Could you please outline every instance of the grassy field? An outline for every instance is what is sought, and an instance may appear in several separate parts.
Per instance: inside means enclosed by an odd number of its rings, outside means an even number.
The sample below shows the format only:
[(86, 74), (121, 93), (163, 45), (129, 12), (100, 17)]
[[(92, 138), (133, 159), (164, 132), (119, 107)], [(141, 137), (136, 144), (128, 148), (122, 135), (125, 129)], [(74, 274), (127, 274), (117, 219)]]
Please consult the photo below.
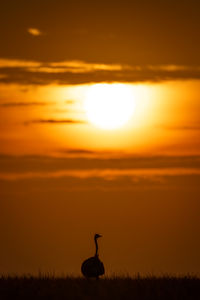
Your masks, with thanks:
[(147, 277), (125, 278), (119, 277), (102, 279), (97, 281), (95, 280), (88, 280), (81, 278), (72, 278), (68, 277), (64, 278), (42, 277), (1, 277), (0, 282), (0, 299), (20, 299), (24, 300), (39, 299), (55, 299), (76, 300), (83, 299), (87, 300), (92, 299), (96, 300), (101, 299), (110, 299), (114, 300), (121, 299), (125, 300), (130, 299), (139, 300), (148, 299), (157, 300), (155, 299), (170, 300), (178, 299), (182, 300), (187, 299), (200, 299), (200, 279), (193, 277)]

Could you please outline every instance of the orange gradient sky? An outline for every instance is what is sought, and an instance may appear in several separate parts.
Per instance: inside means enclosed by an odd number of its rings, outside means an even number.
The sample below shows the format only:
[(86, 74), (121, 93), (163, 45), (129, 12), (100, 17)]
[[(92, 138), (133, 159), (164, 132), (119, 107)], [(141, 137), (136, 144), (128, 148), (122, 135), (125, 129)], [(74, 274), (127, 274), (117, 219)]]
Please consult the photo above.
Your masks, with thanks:
[[(62, 86), (54, 85), (38, 87), (30, 86), (28, 88), (14, 85), (1, 85), (1, 105), (0, 109), (1, 117), (1, 154), (58, 154), (71, 149), (77, 150), (112, 151), (112, 150), (138, 154), (150, 152), (153, 154), (199, 154), (199, 102), (198, 93), (199, 81), (182, 81), (151, 84), (112, 84), (78, 85)], [(104, 94), (105, 85), (107, 89), (115, 90), (117, 86), (123, 89), (127, 87), (130, 93), (134, 107), (133, 112), (127, 122), (122, 126), (113, 130), (96, 126), (88, 117), (85, 105), (88, 92), (94, 87), (98, 88), (96, 95), (102, 90)], [(114, 114), (115, 110), (114, 104), (112, 108)], [(95, 99), (95, 90), (92, 95)], [(126, 95), (122, 102), (126, 100)], [(112, 120), (112, 111), (110, 118)]]
[(141, 1), (112, 1), (95, 4), (91, 1), (45, 1), (30, 1), (20, 0), (15, 3), (8, 1), (2, 5), (0, 13), (0, 209), (0, 274), (36, 274), (40, 271), (79, 275), (81, 262), (94, 253), (93, 234), (97, 232), (104, 236), (99, 242), (100, 258), (104, 262), (107, 274), (174, 274), (200, 274), (200, 223), (198, 214), (200, 207), (200, 101), (199, 97), (200, 77), (199, 4), (195, 1)]

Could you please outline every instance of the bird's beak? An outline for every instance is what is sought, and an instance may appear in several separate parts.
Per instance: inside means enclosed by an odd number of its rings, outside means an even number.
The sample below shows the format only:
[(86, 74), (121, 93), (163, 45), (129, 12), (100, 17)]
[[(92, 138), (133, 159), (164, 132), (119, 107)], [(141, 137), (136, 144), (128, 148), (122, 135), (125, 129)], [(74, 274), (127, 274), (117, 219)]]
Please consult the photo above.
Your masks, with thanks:
[(99, 237), (101, 237), (103, 236), (99, 234)]

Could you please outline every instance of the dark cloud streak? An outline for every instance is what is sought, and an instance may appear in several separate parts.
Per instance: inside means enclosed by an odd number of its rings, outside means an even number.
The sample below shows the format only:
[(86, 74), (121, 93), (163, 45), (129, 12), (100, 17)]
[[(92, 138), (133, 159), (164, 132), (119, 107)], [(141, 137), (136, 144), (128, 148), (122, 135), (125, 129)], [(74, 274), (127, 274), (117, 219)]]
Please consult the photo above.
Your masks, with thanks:
[(8, 194), (12, 194), (12, 191), (16, 189), (20, 191), (25, 186), (27, 190), (31, 190), (35, 188), (38, 190), (42, 190), (45, 186), (46, 190), (61, 190), (59, 191), (68, 190), (84, 190), (88, 191), (103, 190), (114, 190), (118, 191), (123, 190), (127, 192), (130, 190), (139, 190), (144, 189), (153, 190), (160, 190), (164, 189), (167, 191), (171, 190), (178, 189), (195, 192), (196, 190), (200, 190), (199, 182), (200, 178), (200, 174), (192, 174), (184, 175), (186, 174), (174, 175), (153, 175), (145, 176), (136, 175), (132, 176), (119, 176), (110, 178), (94, 176), (88, 178), (84, 178), (72, 176), (63, 176), (55, 178), (53, 177), (31, 177), (19, 178), (12, 180), (0, 179), (0, 185), (1, 191), (6, 190)]
[(28, 121), (24, 123), (25, 125), (36, 124), (87, 124), (87, 122), (83, 120), (67, 119), (38, 119), (34, 120)]
[(190, 125), (192, 126), (187, 125), (183, 125), (181, 126), (159, 126), (162, 128), (168, 130), (173, 130), (173, 131), (175, 130), (180, 131), (178, 130), (182, 131), (180, 130), (187, 131), (200, 131), (200, 125)]
[(62, 85), (73, 84), (84, 84), (88, 83), (109, 82), (125, 82), (129, 83), (146, 82), (156, 82), (172, 80), (181, 80), (200, 79), (200, 68), (189, 67), (189, 66), (184, 69), (171, 70), (163, 69), (158, 68), (152, 69), (147, 66), (146, 67), (130, 66), (130, 69), (114, 70), (97, 70), (81, 72), (73, 72), (69, 71), (61, 72), (43, 72), (38, 69), (38, 71), (32, 71), (25, 68), (15, 67), (1, 68), (1, 73), (0, 82), (8, 84), (13, 83), (24, 85), (44, 85), (53, 83)]
[[(96, 157), (94, 152), (88, 153), (87, 151), (79, 149), (69, 149), (67, 153), (66, 149), (66, 157), (37, 156), (12, 156), (0, 155), (0, 172), (15, 172), (19, 173), (24, 172), (56, 171), (63, 170), (92, 170), (97, 169), (101, 170), (105, 169), (109, 169), (113, 170), (118, 169), (124, 170), (133, 169), (148, 169), (177, 168), (185, 168), (192, 169), (190, 168), (200, 169), (200, 156), (157, 156), (137, 156), (122, 154), (120, 152), (118, 158), (114, 152), (115, 157), (113, 158), (112, 152), (108, 153), (109, 152), (96, 152)], [(67, 154), (74, 154), (75, 157), (68, 156)], [(64, 155), (63, 152), (60, 154)]]
[(6, 107), (4, 108), (15, 107), (22, 107), (37, 106), (44, 106), (48, 104), (44, 102), (6, 102), (4, 103), (0, 103), (0, 107)]

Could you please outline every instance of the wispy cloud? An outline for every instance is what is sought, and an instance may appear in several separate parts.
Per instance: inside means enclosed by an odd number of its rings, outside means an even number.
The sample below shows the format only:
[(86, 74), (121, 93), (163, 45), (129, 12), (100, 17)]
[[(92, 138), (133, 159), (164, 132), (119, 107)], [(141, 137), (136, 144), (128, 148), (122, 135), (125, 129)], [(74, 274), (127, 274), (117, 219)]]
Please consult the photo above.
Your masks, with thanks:
[[(47, 188), (62, 190), (105, 190), (140, 190), (145, 188), (158, 191), (165, 188), (168, 192), (171, 189), (199, 189), (200, 169), (200, 156), (187, 156), (183, 157), (177, 156), (169, 157), (171, 156), (145, 156), (141, 157), (137, 156), (122, 156), (114, 159), (110, 154), (106, 159), (106, 156), (100, 157), (82, 157), (84, 151), (78, 150), (75, 157), (24, 156), (0, 156), (0, 186), (7, 190), (10, 185), (15, 185), (18, 189), (19, 185), (33, 187), (34, 184), (38, 189), (43, 188), (45, 184)], [(75, 153), (77, 149), (70, 149)]]
[(35, 28), (28, 28), (27, 30), (29, 34), (35, 36), (39, 36), (43, 34), (39, 29)]
[(38, 68), (42, 65), (41, 64), (40, 62), (32, 61), (23, 60), (11, 59), (0, 59), (0, 66), (1, 70), (3, 68), (35, 68), (33, 67)]
[(124, 178), (131, 179), (132, 182), (136, 182), (140, 179), (148, 178), (151, 180), (159, 181), (160, 183), (162, 177), (169, 176), (173, 176), (196, 175), (200, 175), (200, 169), (189, 169), (179, 168), (175, 169), (169, 168), (164, 169), (153, 169), (153, 173), (151, 169), (127, 169), (123, 170), (119, 169), (109, 169), (101, 170), (97, 169), (89, 170), (91, 169), (79, 170), (64, 170), (45, 172), (46, 171), (36, 172), (12, 173), (0, 173), (0, 179), (9, 180), (13, 180), (35, 178), (51, 178), (70, 177), (86, 179), (89, 178), (103, 178), (106, 180), (112, 181), (117, 179)]
[[(29, 182), (32, 180), (37, 181), (37, 186), (46, 183), (52, 187), (68, 189), (108, 189), (134, 189), (146, 187), (150, 189), (167, 189), (172, 188), (173, 189), (178, 187), (182, 189), (187, 188), (199, 188), (200, 168), (200, 156), (153, 156), (140, 157), (135, 156), (131, 157), (127, 156), (116, 158), (81, 157), (82, 153), (77, 153), (77, 157), (59, 157), (37, 156), (0, 156), (0, 182), (5, 186), (6, 182)], [(74, 148), (73, 152), (77, 151)]]
[(127, 65), (124, 66), (119, 64), (109, 64), (89, 63), (81, 61), (71, 61), (53, 62), (45, 63), (41, 62), (24, 60), (8, 59), (0, 59), (0, 68), (26, 68), (30, 71), (35, 72), (53, 73), (58, 72), (62, 73), (67, 71), (73, 73), (84, 73), (91, 72), (96, 70), (113, 71), (118, 71), (124, 69), (129, 69), (131, 68)]
[(168, 65), (149, 65), (146, 67), (150, 70), (157, 71), (166, 71), (170, 72), (183, 71), (190, 71), (192, 69), (194, 70), (195, 69), (199, 70), (200, 69), (197, 65), (197, 67), (186, 66), (182, 65), (176, 65), (170, 64)]
[(107, 64), (93, 63), (89, 63), (81, 61), (64, 61), (62, 62), (50, 63), (49, 66), (53, 68), (63, 68), (73, 73), (82, 73), (96, 71), (119, 71), (125, 68), (126, 69), (128, 69), (130, 67), (126, 65), (126, 66), (119, 64)]
[(6, 83), (33, 84), (43, 85), (52, 83), (65, 84), (76, 84), (87, 83), (108, 82), (154, 82), (168, 80), (173, 80), (200, 79), (200, 66), (168, 65), (145, 65), (141, 66), (137, 65), (119, 64), (92, 63), (88, 62), (71, 60), (73, 61), (46, 62), (5, 59), (0, 59), (0, 64), (1, 76), (0, 81)]

